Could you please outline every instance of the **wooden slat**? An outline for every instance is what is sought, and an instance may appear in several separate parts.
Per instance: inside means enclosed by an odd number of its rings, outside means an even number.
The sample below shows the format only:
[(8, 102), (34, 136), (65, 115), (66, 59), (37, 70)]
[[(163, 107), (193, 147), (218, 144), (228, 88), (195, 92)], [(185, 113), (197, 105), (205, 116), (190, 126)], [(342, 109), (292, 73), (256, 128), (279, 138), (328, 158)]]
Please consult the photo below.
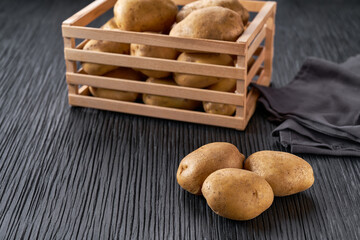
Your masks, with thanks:
[[(238, 68), (241, 68), (246, 69), (245, 73), (245, 77), (242, 81), (238, 79), (236, 83), (236, 93), (241, 95), (246, 96), (246, 89), (245, 85), (247, 72), (247, 64), (246, 57), (244, 56), (237, 56), (236, 64), (234, 65)], [(245, 110), (246, 106), (244, 103), (244, 105), (242, 108), (238, 107), (236, 107), (235, 116), (238, 117), (245, 117)]]
[(89, 87), (87, 85), (83, 85), (83, 86), (79, 88), (79, 93), (77, 94), (82, 95), (90, 95)]
[(246, 1), (240, 0), (239, 2), (250, 12), (259, 12), (264, 5), (266, 3), (263, 1)]
[(265, 38), (266, 32), (266, 24), (259, 33), (254, 40), (250, 45), (248, 49), (246, 57), (248, 61), (254, 54), (259, 47), (261, 43)]
[[(264, 4), (264, 2), (262, 1), (245, 1), (241, 0), (239, 1), (248, 11), (253, 12), (259, 12), (262, 7)], [(177, 5), (181, 5), (182, 6), (190, 3), (196, 1), (194, 0), (173, 0)]]
[(271, 78), (272, 72), (272, 66), (274, 50), (274, 44), (275, 24), (274, 25), (275, 18), (275, 9), (274, 11), (271, 18), (269, 18), (267, 22), (265, 46), (265, 54), (264, 67), (266, 75), (267, 76), (270, 78)]
[(102, 88), (134, 92), (151, 94), (165, 96), (176, 97), (195, 100), (202, 101), (209, 101), (219, 103), (238, 105), (243, 106), (244, 97), (242, 94), (238, 94), (202, 89), (193, 88), (176, 86), (153, 83), (129, 80), (125, 79), (113, 78), (101, 76), (97, 76), (75, 73), (68, 73), (67, 76), (67, 82), (72, 84), (87, 85)]
[[(72, 73), (76, 72), (77, 68), (76, 62), (65, 59), (66, 71), (67, 72), (72, 72)], [(64, 47), (67, 48), (71, 48), (75, 47), (75, 39), (73, 38), (64, 38)], [(78, 92), (78, 85), (68, 84), (68, 92), (72, 94), (77, 94)]]
[(103, 40), (126, 43), (132, 43), (180, 49), (205, 52), (209, 52), (239, 55), (244, 55), (245, 45), (246, 44), (233, 42), (203, 39), (197, 39), (177, 37), (161, 34), (137, 32), (114, 30), (107, 30), (87, 27), (69, 26), (62, 26), (62, 32), (64, 37), (71, 37), (85, 39)]
[(264, 86), (269, 86), (270, 84), (270, 82), (271, 78), (265, 75), (265, 70), (263, 69), (260, 74), (258, 80), (257, 78), (256, 84)]
[(126, 113), (153, 117), (197, 123), (201, 124), (205, 124), (217, 126), (234, 128), (242, 130), (244, 129), (244, 119), (242, 118), (212, 114), (201, 112), (155, 106), (138, 103), (119, 101), (107, 99), (79, 95), (69, 94), (69, 101), (71, 105), (76, 106), (88, 107), (92, 108)]
[(247, 43), (247, 47), (253, 40), (263, 27), (265, 24), (267, 20), (271, 15), (276, 6), (276, 2), (266, 2), (259, 12), (253, 20), (250, 25), (239, 38), (237, 42)]
[(81, 26), (85, 26), (90, 23), (97, 18), (107, 11), (112, 7), (113, 7), (116, 2), (116, 0), (96, 0), (69, 18), (63, 22), (63, 26), (66, 25)]
[(265, 52), (266, 51), (262, 50), (261, 54), (258, 56), (255, 62), (252, 66), (248, 73), (248, 75), (246, 81), (246, 87), (247, 87), (255, 76), (259, 69), (261, 65), (264, 61), (265, 56)]
[(256, 108), (257, 98), (258, 100), (259, 94), (257, 90), (253, 89), (249, 92), (246, 102), (246, 111), (245, 126), (247, 125), (250, 119), (254, 113)]
[(182, 62), (174, 60), (161, 59), (157, 58), (138, 57), (127, 55), (110, 53), (72, 49), (65, 49), (65, 58), (69, 60), (102, 64), (109, 65), (135, 68), (142, 69), (157, 70), (161, 71), (178, 72), (197, 75), (210, 76), (227, 78), (244, 79), (244, 69), (227, 66), (216, 65), (212, 64), (204, 64), (189, 62)]

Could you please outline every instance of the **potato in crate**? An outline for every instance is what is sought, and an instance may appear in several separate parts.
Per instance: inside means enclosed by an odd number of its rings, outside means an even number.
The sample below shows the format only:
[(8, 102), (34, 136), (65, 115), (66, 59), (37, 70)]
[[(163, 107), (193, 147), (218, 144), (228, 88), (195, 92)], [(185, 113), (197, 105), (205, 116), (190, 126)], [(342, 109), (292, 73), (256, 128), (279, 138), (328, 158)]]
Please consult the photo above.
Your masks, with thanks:
[[(229, 0), (199, 0), (194, 2), (190, 0), (122, 0), (117, 2), (113, 0), (96, 0), (62, 23), (69, 101), (69, 105), (86, 107), (168, 119), (226, 127), (244, 130), (255, 109), (258, 96), (256, 91), (248, 87), (251, 82), (268, 86), (271, 80), (276, 2)], [(112, 8), (115, 16), (99, 28), (88, 27), (87, 25)], [(75, 39), (85, 39), (79, 45), (75, 46)], [(179, 12), (177, 6), (184, 6)], [(256, 15), (252, 18), (249, 12)]]

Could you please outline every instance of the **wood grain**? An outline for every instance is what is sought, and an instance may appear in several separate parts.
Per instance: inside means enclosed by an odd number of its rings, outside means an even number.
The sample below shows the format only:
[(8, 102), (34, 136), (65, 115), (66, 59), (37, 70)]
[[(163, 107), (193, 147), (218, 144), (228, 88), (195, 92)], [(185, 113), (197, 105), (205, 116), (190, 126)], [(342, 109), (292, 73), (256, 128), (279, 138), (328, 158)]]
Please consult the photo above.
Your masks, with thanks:
[[(268, 149), (285, 151), (270, 134), (276, 125), (268, 121), (262, 108), (258, 107), (245, 132), (229, 129), (81, 108), (72, 108), (68, 105), (61, 28), (61, 22), (91, 2), (83, 0), (44, 1), (2, 0), (0, 4), (0, 228), (0, 239), (340, 239), (360, 239), (359, 223), (360, 219), (360, 158), (300, 155), (313, 166), (316, 180), (312, 188), (300, 194), (276, 199), (270, 209), (254, 220), (243, 222), (236, 222), (219, 217), (211, 211), (202, 197), (191, 195), (179, 188), (175, 178), (177, 167), (182, 157), (204, 144), (215, 141), (225, 141), (233, 143), (247, 156), (256, 151)], [(310, 55), (337, 62), (341, 62), (360, 51), (360, 8), (358, 0), (280, 0), (277, 7), (273, 83), (273, 87), (280, 87), (289, 83), (306, 58)], [(111, 15), (99, 18), (95, 24), (102, 25)]]

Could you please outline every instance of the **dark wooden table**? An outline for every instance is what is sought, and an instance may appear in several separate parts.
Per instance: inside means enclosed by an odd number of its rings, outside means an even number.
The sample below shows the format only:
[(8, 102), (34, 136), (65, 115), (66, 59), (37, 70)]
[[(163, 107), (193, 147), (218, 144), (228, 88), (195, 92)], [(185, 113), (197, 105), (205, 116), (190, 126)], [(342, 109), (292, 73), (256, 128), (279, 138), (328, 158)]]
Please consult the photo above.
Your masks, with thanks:
[[(244, 133), (228, 129), (80, 108), (72, 108), (68, 105), (60, 23), (88, 3), (84, 0), (44, 1), (2, 0), (0, 4), (0, 227), (0, 239), (236, 239), (360, 239), (360, 159), (353, 158), (306, 155), (301, 156), (313, 166), (316, 180), (312, 188), (302, 193), (288, 197), (276, 198), (271, 208), (254, 220), (243, 222), (232, 221), (219, 217), (212, 212), (202, 197), (188, 194), (177, 185), (176, 172), (179, 161), (188, 153), (204, 144), (215, 141), (225, 141), (233, 143), (247, 156), (255, 151), (267, 149), (284, 151), (270, 134), (275, 125), (266, 120), (266, 113), (259, 107)], [(276, 32), (273, 87), (285, 86), (291, 80), (307, 56), (315, 56), (340, 63), (360, 51), (360, 0), (279, 0), (276, 20)]]

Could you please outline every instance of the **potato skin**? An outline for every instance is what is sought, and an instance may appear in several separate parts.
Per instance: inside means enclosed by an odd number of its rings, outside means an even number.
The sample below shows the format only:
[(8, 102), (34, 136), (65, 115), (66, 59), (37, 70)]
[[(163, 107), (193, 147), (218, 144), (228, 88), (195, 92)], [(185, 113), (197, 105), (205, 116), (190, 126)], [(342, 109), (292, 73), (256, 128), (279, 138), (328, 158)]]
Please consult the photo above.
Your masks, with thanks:
[(245, 159), (244, 155), (240, 153), (236, 146), (232, 144), (225, 142), (213, 142), (205, 145), (192, 152), (183, 158), (180, 163), (177, 172), (177, 181), (180, 186), (187, 191), (193, 194), (201, 195), (201, 188), (206, 178), (212, 173), (217, 170), (224, 168), (242, 168), (244, 159)]
[(235, 220), (249, 220), (255, 218), (271, 206), (274, 198), (273, 192), (270, 185), (266, 181), (265, 179), (252, 172), (241, 169), (229, 168), (225, 168), (214, 172), (207, 177), (202, 187), (202, 192), (210, 208), (217, 214), (223, 217)]
[[(178, 55), (178, 53), (175, 49), (171, 48), (153, 46), (138, 44), (131, 44), (130, 49), (131, 54), (132, 56), (145, 57), (160, 58), (167, 59), (176, 59)], [(163, 78), (167, 77), (172, 74), (171, 73), (171, 72), (158, 71), (152, 70), (138, 69), (134, 69), (141, 72), (149, 77), (158, 78)]]
[(186, 17), (193, 11), (204, 8), (213, 6), (217, 6), (227, 8), (232, 10), (236, 12), (241, 16), (243, 24), (246, 25), (248, 21), (249, 17), (249, 13), (242, 5), (238, 0), (200, 0), (188, 4), (183, 7), (178, 13), (176, 18), (176, 22), (180, 22), (181, 21)]
[[(235, 105), (210, 102), (203, 101), (203, 107), (205, 111), (205, 112), (213, 114), (228, 115), (230, 116), (234, 114), (236, 107)], [(207, 89), (218, 91), (230, 92), (234, 92), (236, 88), (236, 79), (222, 79), (217, 83), (211, 86)]]
[[(163, 96), (153, 95), (147, 94), (143, 94), (143, 102), (146, 104), (159, 106), (183, 109), (193, 110), (199, 107), (201, 103), (202, 102), (186, 99), (178, 98)], [(171, 79), (161, 79), (149, 78), (145, 81), (147, 82), (163, 84), (172, 85), (176, 85), (176, 83)]]
[(141, 32), (147, 31), (154, 32), (165, 32), (169, 30), (172, 25), (175, 21), (178, 10), (176, 4), (170, 0), (120, 0), (122, 1), (117, 1), (114, 7), (114, 15), (115, 21), (119, 29), (123, 30)]
[[(138, 93), (122, 91), (109, 89), (100, 88), (96, 88), (91, 86), (89, 88), (90, 92), (93, 96), (98, 97), (117, 100), (124, 101), (130, 101), (132, 102), (136, 100), (139, 94)], [(142, 74), (133, 70), (129, 68), (119, 68), (105, 74), (104, 76), (116, 78), (120, 78), (132, 80), (138, 80), (136, 81), (142, 80)]]
[(170, 36), (193, 38), (210, 39), (217, 40), (232, 41), (236, 41), (244, 29), (240, 15), (233, 11), (229, 9), (220, 7), (208, 7), (193, 11), (183, 20), (175, 25), (170, 32)]
[(265, 178), (272, 188), (275, 196), (288, 196), (305, 190), (311, 187), (314, 182), (314, 176), (312, 167), (303, 159), (292, 154), (284, 152), (272, 151), (259, 151), (249, 156), (245, 162), (245, 169), (252, 171)]
[[(177, 61), (188, 62), (203, 63), (212, 64), (230, 66), (234, 66), (233, 60), (230, 55), (223, 54), (201, 53), (183, 53), (179, 55)], [(177, 84), (182, 86), (198, 88), (204, 88), (219, 82), (222, 78), (206, 76), (195, 75), (179, 73), (174, 73), (174, 79)]]
[[(129, 54), (130, 50), (130, 44), (127, 44), (115, 42), (99, 40), (89, 40), (85, 45), (83, 49), (84, 50), (103, 52), (115, 53), (124, 54)], [(89, 63), (83, 62), (82, 65), (84, 71), (89, 74), (96, 75), (102, 75), (115, 69), (119, 67), (113, 66), (93, 63)], [(113, 18), (112, 17), (103, 27), (102, 25), (102, 29), (110, 30), (111, 29), (116, 29), (116, 25)]]

